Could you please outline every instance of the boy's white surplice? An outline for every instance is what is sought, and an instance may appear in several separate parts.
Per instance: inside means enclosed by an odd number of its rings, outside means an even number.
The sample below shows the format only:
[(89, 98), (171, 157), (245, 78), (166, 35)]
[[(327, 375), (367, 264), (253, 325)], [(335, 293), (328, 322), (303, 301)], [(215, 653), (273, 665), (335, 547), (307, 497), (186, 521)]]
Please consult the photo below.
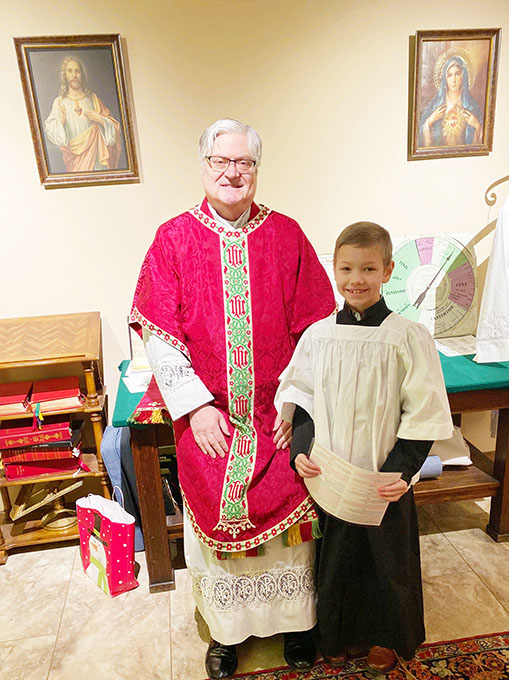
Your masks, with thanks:
[(295, 403), (305, 409), (315, 421), (315, 439), (322, 445), (358, 467), (375, 471), (379, 470), (398, 439), (427, 440), (447, 439), (452, 435), (453, 427), (440, 363), (433, 339), (425, 327), (392, 312), (379, 327), (337, 325), (335, 314), (316, 323), (305, 331), (298, 344), (290, 363), (280, 377), (280, 384), (275, 401), (277, 410), (285, 420), (291, 421)]

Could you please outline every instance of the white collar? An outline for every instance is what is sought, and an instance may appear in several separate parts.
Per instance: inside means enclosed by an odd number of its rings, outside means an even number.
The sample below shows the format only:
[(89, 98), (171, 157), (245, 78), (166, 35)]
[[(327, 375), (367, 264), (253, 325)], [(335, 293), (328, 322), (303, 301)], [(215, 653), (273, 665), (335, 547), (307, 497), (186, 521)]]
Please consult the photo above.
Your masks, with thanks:
[(249, 221), (249, 217), (251, 209), (251, 205), (247, 208), (245, 212), (236, 220), (232, 221), (227, 220), (217, 213), (213, 207), (207, 202), (209, 208), (215, 220), (223, 225), (232, 229), (237, 230), (245, 225)]

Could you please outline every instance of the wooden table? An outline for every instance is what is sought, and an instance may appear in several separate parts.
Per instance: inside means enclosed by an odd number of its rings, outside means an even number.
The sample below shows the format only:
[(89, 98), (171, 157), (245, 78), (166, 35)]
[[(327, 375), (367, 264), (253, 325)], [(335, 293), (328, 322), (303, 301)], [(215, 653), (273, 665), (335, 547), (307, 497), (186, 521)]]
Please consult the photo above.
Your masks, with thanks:
[[(496, 542), (509, 541), (509, 467), (506, 463), (509, 450), (509, 363), (482, 365), (475, 364), (470, 357), (441, 357), (451, 411), (457, 423), (463, 413), (498, 409), (499, 415), (494, 463), (471, 445), (473, 465), (463, 470), (445, 470), (438, 480), (425, 480), (416, 484), (415, 495), (418, 505), (447, 501), (492, 497), (491, 508), (487, 532)], [(149, 577), (150, 592), (175, 589), (175, 582), (168, 539), (182, 536), (182, 515), (165, 517), (160, 480), (158, 446), (167, 443), (172, 429), (162, 425), (150, 425), (141, 427), (131, 427), (131, 443), (136, 474)], [(134, 409), (142, 395), (129, 395), (122, 407), (121, 402), (127, 391), (121, 379), (113, 421), (114, 426), (125, 426), (127, 418)], [(122, 362), (120, 367), (124, 372), (128, 362)]]

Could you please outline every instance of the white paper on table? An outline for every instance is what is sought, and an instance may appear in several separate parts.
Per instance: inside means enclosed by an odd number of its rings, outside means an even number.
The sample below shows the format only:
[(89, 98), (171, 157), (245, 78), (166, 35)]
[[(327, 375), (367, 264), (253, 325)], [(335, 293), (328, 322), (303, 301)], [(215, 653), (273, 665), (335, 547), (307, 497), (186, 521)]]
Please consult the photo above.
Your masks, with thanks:
[(145, 350), (143, 341), (133, 329), (129, 326), (129, 336), (131, 360), (129, 367), (129, 371), (141, 371), (143, 372), (151, 369)]
[(435, 343), (437, 350), (446, 356), (455, 356), (475, 354), (476, 350), (476, 338), (472, 335), (466, 335), (464, 336), (441, 338), (435, 341)]
[(315, 441), (309, 458), (321, 468), (321, 474), (304, 480), (309, 492), (313, 498), (322, 509), (341, 520), (357, 524), (379, 526), (389, 504), (376, 493), (378, 488), (398, 481), (401, 477), (401, 473), (375, 472), (363, 469), (353, 465), (319, 444)]
[(132, 369), (132, 362), (130, 361), (125, 373), (125, 376), (121, 378), (130, 392), (133, 393), (145, 392), (148, 387), (152, 376), (152, 372), (150, 369), (145, 371), (135, 370)]

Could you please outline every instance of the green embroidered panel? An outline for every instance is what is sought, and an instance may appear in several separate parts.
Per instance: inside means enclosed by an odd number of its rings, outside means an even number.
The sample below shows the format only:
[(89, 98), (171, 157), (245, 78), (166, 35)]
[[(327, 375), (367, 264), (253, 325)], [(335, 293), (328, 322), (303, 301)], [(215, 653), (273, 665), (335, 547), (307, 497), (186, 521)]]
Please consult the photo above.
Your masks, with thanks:
[(237, 238), (224, 235), (221, 239), (221, 246), (224, 298), (225, 302), (226, 347), (228, 386), (228, 405), (230, 418), (235, 427), (232, 444), (230, 449), (222, 495), (220, 514), (216, 529), (226, 531), (235, 539), (240, 532), (255, 527), (249, 519), (247, 493), (255, 467), (257, 436), (253, 426), (254, 388), (251, 311), (247, 237)]

